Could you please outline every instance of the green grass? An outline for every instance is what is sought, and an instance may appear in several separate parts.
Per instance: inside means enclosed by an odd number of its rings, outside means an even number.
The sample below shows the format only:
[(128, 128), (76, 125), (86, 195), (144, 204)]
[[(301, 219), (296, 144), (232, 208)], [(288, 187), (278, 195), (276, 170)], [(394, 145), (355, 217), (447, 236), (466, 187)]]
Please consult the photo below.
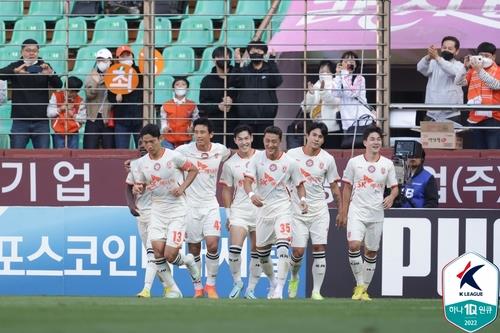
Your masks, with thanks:
[[(305, 300), (266, 301), (229, 300), (187, 299), (175, 300), (156, 298), (151, 299), (84, 297), (0, 297), (0, 332), (74, 333), (115, 332), (123, 333), (130, 332), (150, 333), (161, 332), (252, 333), (282, 332), (321, 333), (325, 332), (368, 333), (381, 333), (400, 332), (409, 333), (460, 332), (444, 320), (441, 300), (393, 299), (376, 299), (371, 302), (357, 302), (345, 299), (328, 299), (322, 302)], [(500, 332), (500, 324), (497, 321), (480, 332)]]

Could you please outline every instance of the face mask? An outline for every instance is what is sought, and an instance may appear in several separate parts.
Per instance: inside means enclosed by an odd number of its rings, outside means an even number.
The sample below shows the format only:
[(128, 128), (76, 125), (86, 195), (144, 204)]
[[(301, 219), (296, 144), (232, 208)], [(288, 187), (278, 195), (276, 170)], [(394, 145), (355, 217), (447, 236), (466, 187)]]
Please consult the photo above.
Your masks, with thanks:
[(178, 96), (185, 96), (187, 92), (187, 89), (181, 88), (175, 88), (175, 94)]
[(482, 61), (482, 67), (484, 68), (488, 68), (493, 65), (493, 60), (489, 58), (484, 57)]
[(249, 56), (253, 64), (258, 64), (263, 62), (263, 57), (265, 57), (261, 54), (253, 53), (254, 54), (250, 54)]
[(224, 67), (225, 65), (227, 69), (228, 67), (229, 69), (230, 63), (230, 62), (225, 60), (216, 60), (216, 62), (215, 62), (217, 67), (221, 69), (222, 69), (226, 68)]
[(38, 61), (35, 59), (25, 59), (24, 62), (27, 66), (31, 66), (35, 64)]
[(454, 54), (448, 51), (442, 51), (441, 54), (442, 58), (446, 60), (447, 61), (449, 61), (453, 59), (454, 55)]
[(121, 59), (120, 62), (120, 63), (125, 65), (132, 66), (133, 64), (133, 60), (128, 58), (123, 58), (125, 59)]
[(322, 81), (328, 81), (333, 79), (333, 78), (332, 74), (319, 74), (319, 79)]
[(99, 71), (103, 73), (109, 68), (110, 64), (107, 60), (106, 62), (99, 62), (97, 63), (97, 67), (99, 70)]

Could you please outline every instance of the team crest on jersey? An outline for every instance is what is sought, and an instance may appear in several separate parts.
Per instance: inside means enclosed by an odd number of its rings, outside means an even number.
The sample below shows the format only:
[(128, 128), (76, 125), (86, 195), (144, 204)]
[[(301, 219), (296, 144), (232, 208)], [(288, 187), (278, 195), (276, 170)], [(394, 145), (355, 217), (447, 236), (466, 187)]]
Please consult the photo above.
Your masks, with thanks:
[(376, 170), (375, 166), (371, 165), (368, 167), (368, 171), (371, 173), (374, 173)]
[(158, 169), (159, 171), (161, 167), (160, 163), (155, 163), (154, 168), (154, 170), (158, 171)]
[(324, 163), (322, 162), (320, 162), (319, 167), (321, 169), (325, 168), (324, 167)]
[(381, 173), (384, 174), (386, 173), (386, 170), (383, 166), (381, 169)]
[(314, 165), (314, 161), (312, 159), (308, 159), (306, 162), (306, 164), (308, 167), (312, 167)]
[(208, 159), (209, 155), (208, 153), (204, 152), (201, 154), (201, 158), (204, 159)]
[(275, 171), (277, 170), (277, 165), (273, 163), (274, 164), (270, 164), (269, 169), (269, 170), (274, 172)]

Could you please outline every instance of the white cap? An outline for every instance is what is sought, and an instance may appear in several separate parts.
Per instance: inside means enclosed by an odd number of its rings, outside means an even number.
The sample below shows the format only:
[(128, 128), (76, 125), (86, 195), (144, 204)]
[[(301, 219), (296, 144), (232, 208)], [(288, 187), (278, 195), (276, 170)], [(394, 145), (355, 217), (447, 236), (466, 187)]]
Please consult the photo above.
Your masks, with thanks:
[(112, 59), (112, 54), (107, 48), (103, 48), (103, 49), (98, 50), (96, 54), (96, 58)]

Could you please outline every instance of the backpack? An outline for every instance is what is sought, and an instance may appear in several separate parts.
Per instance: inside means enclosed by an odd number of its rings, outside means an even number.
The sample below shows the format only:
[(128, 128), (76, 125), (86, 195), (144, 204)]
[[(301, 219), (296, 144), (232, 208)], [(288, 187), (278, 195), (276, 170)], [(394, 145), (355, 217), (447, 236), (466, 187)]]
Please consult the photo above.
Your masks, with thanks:
[(74, 5), (72, 11), (71, 15), (72, 14), (80, 16), (93, 16), (98, 15), (103, 13), (103, 10), (101, 1), (82, 1), (78, 0), (80, 1), (76, 1)]

